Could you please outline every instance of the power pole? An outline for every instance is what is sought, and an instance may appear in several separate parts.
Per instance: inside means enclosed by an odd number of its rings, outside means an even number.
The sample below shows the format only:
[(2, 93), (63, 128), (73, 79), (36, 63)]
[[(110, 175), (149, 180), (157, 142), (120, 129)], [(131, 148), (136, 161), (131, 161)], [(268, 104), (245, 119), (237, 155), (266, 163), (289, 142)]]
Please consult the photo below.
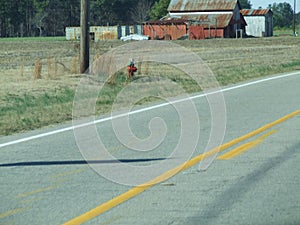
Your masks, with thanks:
[(296, 38), (296, 0), (294, 0), (294, 8), (293, 23), (293, 27), (294, 35)]
[(89, 32), (90, 6), (90, 0), (81, 0), (81, 20), (80, 24), (81, 28), (80, 47), (80, 71), (83, 75), (83, 73), (88, 73), (89, 65)]

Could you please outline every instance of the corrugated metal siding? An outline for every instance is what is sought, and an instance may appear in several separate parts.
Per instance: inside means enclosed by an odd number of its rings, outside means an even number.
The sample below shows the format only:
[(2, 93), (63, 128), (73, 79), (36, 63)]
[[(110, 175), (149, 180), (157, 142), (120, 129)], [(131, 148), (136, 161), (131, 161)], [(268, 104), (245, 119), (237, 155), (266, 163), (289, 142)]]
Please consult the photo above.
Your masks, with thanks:
[(154, 25), (146, 24), (143, 27), (144, 31), (144, 35), (146, 35), (150, 37), (150, 39), (163, 39), (174, 40), (178, 39), (183, 36), (187, 34), (187, 26), (186, 24), (180, 25), (171, 25), (173, 24), (165, 25), (158, 25), (152, 24)]
[(190, 11), (190, 12), (201, 11), (233, 11), (238, 1), (234, 0), (171, 0), (168, 9), (169, 12)]
[[(197, 40), (209, 38), (222, 38), (227, 37), (225, 33), (223, 28), (207, 27), (205, 28), (203, 25), (199, 24), (189, 25), (191, 26), (185, 25), (171, 25), (173, 24), (165, 25), (167, 24), (159, 25), (151, 25), (147, 24), (149, 25), (144, 25), (144, 34), (150, 37), (150, 39), (168, 39), (175, 40), (180, 38), (186, 35), (189, 34), (189, 39), (192, 40)], [(188, 28), (188, 34), (187, 32), (187, 26)]]
[(137, 34), (141, 35), (143, 34), (143, 30), (142, 25), (134, 25), (132, 26), (121, 26), (119, 27), (119, 31), (118, 38), (120, 39), (122, 37), (132, 34)]
[(189, 26), (189, 39), (192, 40), (198, 40), (205, 39), (204, 27), (200, 25), (193, 25)]
[(125, 36), (130, 35), (130, 27), (129, 26), (125, 26)]
[[(119, 39), (127, 35), (134, 34), (143, 34), (143, 30), (142, 25), (136, 25), (132, 26), (91, 26), (90, 28), (90, 32), (94, 38), (95, 41), (104, 40), (115, 39)], [(80, 39), (81, 31), (80, 27), (66, 27), (66, 39), (69, 40), (76, 40)]]
[(258, 37), (263, 37), (265, 32), (265, 19), (264, 17), (256, 16), (257, 17), (250, 16), (252, 17), (247, 17), (245, 18), (247, 22), (248, 26), (247, 25), (246, 31), (247, 35)]
[(266, 34), (268, 37), (272, 37), (273, 35), (274, 26), (273, 19), (273, 14), (267, 14), (270, 15), (266, 17)]
[(233, 15), (234, 14), (219, 14), (221, 15), (215, 14), (203, 14), (205, 15), (193, 16), (188, 16), (190, 15), (183, 16), (180, 18), (189, 21), (191, 21), (197, 23), (197, 22), (204, 26), (206, 28), (212, 27), (223, 28), (227, 27), (230, 23), (232, 19)]
[(76, 40), (80, 39), (81, 32), (80, 27), (66, 27), (66, 40)]
[(146, 25), (172, 25), (170, 24), (175, 25), (182, 25), (186, 24), (186, 20), (185, 19), (177, 18), (166, 17), (164, 20), (158, 20), (150, 21), (143, 23)]
[(142, 25), (138, 25), (136, 26), (137, 30), (137, 34), (142, 35), (143, 35), (143, 26)]
[(220, 29), (220, 28), (218, 29), (206, 29), (204, 30), (205, 38), (224, 38), (226, 37), (224, 33), (224, 29)]
[(119, 36), (118, 34), (119, 38), (118, 36), (119, 40), (120, 38), (125, 36), (129, 34), (125, 34), (130, 32), (127, 32), (128, 29), (129, 31), (128, 26), (120, 26), (119, 29)]
[(114, 39), (118, 39), (118, 26), (91, 26), (90, 29), (90, 33), (94, 33), (95, 35), (95, 41), (104, 40)]

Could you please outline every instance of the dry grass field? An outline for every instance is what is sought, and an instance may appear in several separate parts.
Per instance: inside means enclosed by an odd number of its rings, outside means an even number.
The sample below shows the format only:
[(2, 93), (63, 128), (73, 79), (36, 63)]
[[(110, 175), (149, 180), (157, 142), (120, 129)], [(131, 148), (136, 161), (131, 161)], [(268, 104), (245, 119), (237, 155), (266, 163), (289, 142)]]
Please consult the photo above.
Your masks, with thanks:
[[(33, 39), (0, 39), (0, 81), (1, 85), (0, 92), (0, 136), (11, 134), (67, 121), (72, 119), (72, 109), (74, 94), (78, 83), (81, 77), (78, 73), (79, 67), (78, 57), (79, 53), (79, 42), (68, 42), (61, 39)], [(226, 85), (263, 76), (296, 70), (300, 70), (300, 38), (286, 37), (273, 37), (275, 38), (252, 39), (216, 39), (196, 41), (175, 41), (175, 43), (184, 46), (199, 55), (210, 67), (221, 85)], [(119, 71), (113, 84), (107, 84), (103, 90), (104, 95), (101, 95), (97, 102), (97, 114), (103, 114), (109, 111), (116, 95), (127, 83), (125, 71)], [(166, 73), (167, 77), (180, 84), (189, 92), (199, 91), (198, 87), (188, 77), (169, 69), (164, 65), (153, 68), (151, 64), (143, 63), (143, 73), (150, 76), (156, 73), (158, 68)], [(102, 54), (117, 46), (125, 44), (119, 41), (107, 41), (91, 44), (91, 62)]]

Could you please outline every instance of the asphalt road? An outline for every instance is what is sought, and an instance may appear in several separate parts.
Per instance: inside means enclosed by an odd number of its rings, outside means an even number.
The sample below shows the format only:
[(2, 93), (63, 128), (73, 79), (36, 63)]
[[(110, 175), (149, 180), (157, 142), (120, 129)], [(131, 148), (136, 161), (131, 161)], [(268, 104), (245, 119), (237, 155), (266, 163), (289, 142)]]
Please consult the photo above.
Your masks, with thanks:
[[(69, 125), (44, 129), (0, 139), (0, 224), (29, 224), (33, 225), (48, 224), (63, 224), (93, 209), (95, 216), (85, 215), (85, 224), (111, 225), (142, 224), (152, 225), (173, 224), (186, 224), (190, 225), (209, 224), (300, 224), (300, 181), (299, 177), (300, 141), (300, 115), (297, 113), (286, 120), (280, 121), (261, 132), (240, 142), (237, 138), (256, 130), (300, 109), (300, 71), (291, 76), (245, 85), (235, 88), (228, 87), (224, 93), (227, 111), (226, 128), (223, 144), (235, 140), (235, 144), (222, 151), (207, 170), (198, 172), (198, 163), (167, 180), (151, 187), (103, 213), (97, 212), (97, 207), (125, 193), (134, 187), (119, 184), (101, 176), (87, 164), (77, 146), (73, 131), (69, 129)], [(147, 138), (150, 134), (148, 127), (149, 120), (154, 117), (162, 118), (169, 130), (163, 142), (153, 151), (142, 152), (132, 151), (123, 144), (120, 144), (113, 133), (111, 120), (97, 124), (97, 130), (108, 150), (122, 162), (94, 160), (90, 164), (101, 165), (101, 169), (116, 167), (121, 163), (131, 166), (142, 166), (163, 163), (172, 164), (172, 158), (168, 158), (175, 146), (179, 138), (180, 123), (176, 112), (173, 107), (167, 106), (133, 115), (130, 117), (134, 134), (140, 138)], [(210, 111), (205, 98), (194, 99), (198, 111), (201, 125), (200, 138), (193, 156), (201, 155), (209, 137), (210, 125)], [(55, 133), (44, 137), (38, 135), (53, 132)], [(27, 141), (23, 138), (38, 137)], [(14, 140), (24, 140), (17, 144)], [(133, 144), (134, 140), (127, 145)]]

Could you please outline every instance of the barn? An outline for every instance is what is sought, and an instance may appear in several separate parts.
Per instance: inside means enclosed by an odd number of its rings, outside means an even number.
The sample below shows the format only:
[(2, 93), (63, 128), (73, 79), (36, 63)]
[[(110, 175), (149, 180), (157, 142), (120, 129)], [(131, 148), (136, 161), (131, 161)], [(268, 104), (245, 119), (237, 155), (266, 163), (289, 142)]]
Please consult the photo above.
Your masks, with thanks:
[[(168, 13), (160, 22), (156, 21), (149, 21), (144, 24), (144, 34), (153, 37), (153, 34), (161, 33), (163, 30), (163, 35), (158, 36), (161, 38), (166, 37), (173, 39), (177, 39), (178, 36), (187, 36), (191, 39), (219, 38), (230, 38), (239, 36), (245, 33), (246, 22), (240, 12), (241, 8), (239, 1), (235, 0), (171, 0), (168, 9)], [(175, 21), (177, 20), (183, 27), (179, 28)], [(185, 34), (181, 33), (185, 30), (186, 30)], [(171, 28), (172, 32), (168, 33)], [(176, 30), (179, 32), (177, 36)], [(186, 28), (183, 28), (185, 24)]]
[(269, 37), (273, 36), (273, 12), (269, 9), (258, 9), (256, 10), (252, 9), (249, 9), (245, 10), (241, 10), (241, 13), (244, 17), (247, 23), (247, 35), (257, 37)]
[[(208, 38), (229, 38), (240, 37), (241, 33), (245, 33), (245, 27), (246, 23), (243, 23), (239, 24), (235, 18), (234, 19), (233, 14), (221, 14), (217, 13), (219, 14), (209, 14), (193, 15), (189, 15), (181, 16), (181, 19), (183, 19), (190, 22), (189, 24), (190, 24), (189, 28), (191, 29), (196, 25), (199, 27), (203, 27), (204, 33), (203, 37), (205, 37), (201, 39)], [(187, 32), (191, 35), (193, 35), (193, 32)], [(191, 36), (190, 39), (194, 39)]]

